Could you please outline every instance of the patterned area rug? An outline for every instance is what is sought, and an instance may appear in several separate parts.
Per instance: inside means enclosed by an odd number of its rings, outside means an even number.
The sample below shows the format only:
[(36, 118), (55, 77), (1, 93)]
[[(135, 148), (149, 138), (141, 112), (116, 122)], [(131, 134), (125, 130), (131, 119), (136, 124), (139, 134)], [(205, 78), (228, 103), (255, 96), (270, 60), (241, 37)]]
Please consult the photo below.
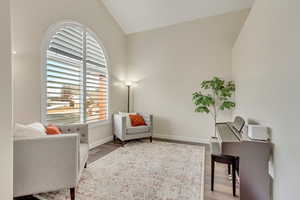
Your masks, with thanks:
[[(125, 147), (121, 147), (102, 158), (90, 164), (84, 172), (76, 190), (76, 200), (203, 200), (204, 188), (204, 170), (205, 148), (200, 146), (154, 141), (150, 143), (146, 141), (129, 142)], [(70, 200), (69, 189), (60, 191), (35, 195), (41, 200)]]

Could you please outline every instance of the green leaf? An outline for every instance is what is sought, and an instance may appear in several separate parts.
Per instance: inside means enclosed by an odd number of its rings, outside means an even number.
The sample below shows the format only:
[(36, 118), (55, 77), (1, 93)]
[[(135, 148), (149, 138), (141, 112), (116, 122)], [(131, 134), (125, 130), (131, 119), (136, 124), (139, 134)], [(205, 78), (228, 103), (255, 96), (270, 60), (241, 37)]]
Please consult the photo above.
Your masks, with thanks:
[[(210, 80), (204, 80), (200, 85), (201, 89), (202, 90), (197, 92), (193, 93), (193, 102), (196, 106), (196, 112), (200, 112), (209, 113), (209, 107), (213, 106), (217, 106), (220, 110), (231, 109), (235, 106), (235, 102), (231, 101), (230, 100), (235, 90), (235, 84), (231, 81), (226, 82), (226, 81), (218, 77), (214, 77)], [(204, 90), (207, 91), (207, 95), (203, 93)]]
[(208, 113), (210, 112), (210, 111), (208, 107), (202, 106), (200, 106), (196, 108), (195, 111), (196, 112), (205, 113), (203, 112)]
[(221, 110), (229, 109), (227, 110), (234, 108), (236, 104), (234, 102), (230, 101), (224, 101), (220, 107)]
[(193, 95), (193, 100), (194, 100), (199, 97), (200, 94), (197, 92), (193, 93), (192, 97)]
[(201, 88), (208, 89), (212, 88), (211, 87), (211, 81), (203, 81), (201, 84)]
[(230, 81), (228, 82), (226, 87), (229, 89), (230, 89), (230, 91), (234, 92), (236, 88), (235, 87), (235, 83), (234, 85), (233, 81)]

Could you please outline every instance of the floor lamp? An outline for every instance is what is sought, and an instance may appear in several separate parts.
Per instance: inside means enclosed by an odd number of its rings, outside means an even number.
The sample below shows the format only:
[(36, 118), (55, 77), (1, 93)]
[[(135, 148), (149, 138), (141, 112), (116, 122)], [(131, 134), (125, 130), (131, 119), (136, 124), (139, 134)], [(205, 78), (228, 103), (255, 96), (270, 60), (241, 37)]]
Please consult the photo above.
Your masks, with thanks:
[(128, 94), (127, 99), (127, 111), (129, 114), (130, 110), (130, 92), (132, 84), (131, 82), (128, 82), (124, 85), (126, 85)]

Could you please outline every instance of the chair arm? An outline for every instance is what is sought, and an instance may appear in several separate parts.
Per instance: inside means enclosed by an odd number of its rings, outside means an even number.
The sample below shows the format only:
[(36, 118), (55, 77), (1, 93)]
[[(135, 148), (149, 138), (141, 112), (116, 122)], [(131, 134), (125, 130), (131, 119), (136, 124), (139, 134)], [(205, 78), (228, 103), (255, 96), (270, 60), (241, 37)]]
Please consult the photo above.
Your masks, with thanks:
[(118, 138), (123, 139), (124, 136), (126, 132), (126, 116), (125, 116), (118, 114), (114, 114), (113, 117), (113, 132), (114, 132), (113, 134), (118, 137)]
[(36, 137), (32, 138), (19, 138), (14, 140), (14, 197), (38, 193), (42, 192), (53, 191), (64, 188), (70, 188), (75, 187), (78, 179), (79, 163), (79, 138), (78, 134), (60, 134), (62, 135)]
[(89, 144), (88, 131), (88, 125), (86, 124), (72, 124), (70, 125), (58, 125), (59, 129), (63, 132), (61, 133), (67, 134), (72, 133), (76, 133), (80, 134), (80, 142), (83, 143)]

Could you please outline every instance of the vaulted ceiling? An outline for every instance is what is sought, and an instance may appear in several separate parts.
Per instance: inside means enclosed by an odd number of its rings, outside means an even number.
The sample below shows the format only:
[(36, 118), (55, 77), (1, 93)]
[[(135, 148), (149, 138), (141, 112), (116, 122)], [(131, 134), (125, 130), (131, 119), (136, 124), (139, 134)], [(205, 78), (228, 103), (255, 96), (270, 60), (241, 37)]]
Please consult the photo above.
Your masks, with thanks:
[(107, 8), (122, 28), (125, 33), (131, 33), (144, 31), (179, 23), (205, 17), (218, 15), (251, 7), (254, 0), (102, 0)]

